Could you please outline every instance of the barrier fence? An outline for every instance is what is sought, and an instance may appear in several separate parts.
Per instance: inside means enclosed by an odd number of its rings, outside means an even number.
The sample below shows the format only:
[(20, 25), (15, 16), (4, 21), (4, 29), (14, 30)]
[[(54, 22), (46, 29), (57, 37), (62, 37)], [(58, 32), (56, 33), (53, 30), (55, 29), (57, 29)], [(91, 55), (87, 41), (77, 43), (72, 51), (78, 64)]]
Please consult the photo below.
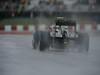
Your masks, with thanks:
[[(35, 25), (1, 25), (0, 28), (0, 33), (9, 33), (16, 32), (16, 33), (20, 32), (29, 33), (27, 32), (31, 33), (34, 32), (35, 28)], [(77, 25), (76, 30), (79, 31), (86, 31), (84, 32), (93, 31), (100, 31), (100, 24), (80, 24), (82, 25), (78, 24)], [(43, 30), (45, 29), (43, 28), (47, 26), (46, 25), (39, 25), (39, 28)]]

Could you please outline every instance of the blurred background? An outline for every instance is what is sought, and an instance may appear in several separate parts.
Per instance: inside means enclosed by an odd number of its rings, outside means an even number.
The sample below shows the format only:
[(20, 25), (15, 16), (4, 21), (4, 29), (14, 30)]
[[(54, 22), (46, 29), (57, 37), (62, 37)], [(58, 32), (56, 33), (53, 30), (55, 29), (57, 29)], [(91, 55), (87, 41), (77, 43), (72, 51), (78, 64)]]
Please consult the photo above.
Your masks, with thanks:
[[(53, 18), (58, 16), (62, 16), (76, 20), (76, 22), (84, 24), (83, 23), (87, 24), (94, 23), (95, 23), (99, 24), (100, 16), (100, 0), (0, 0), (0, 25), (10, 24), (14, 25), (12, 24), (37, 24), (36, 18), (38, 18), (39, 16), (40, 21), (45, 23), (48, 24), (48, 22), (52, 22)], [(42, 19), (40, 18), (41, 16), (42, 18)], [(44, 16), (44, 20), (43, 18)], [(42, 20), (44, 21), (41, 21)]]
[[(100, 75), (100, 0), (0, 0), (0, 75)], [(34, 35), (26, 35), (34, 32), (36, 27), (35, 25), (42, 25), (38, 28), (41, 28), (41, 30), (45, 29), (47, 27), (41, 26), (43, 25), (49, 25), (53, 24), (56, 17), (59, 17), (57, 16), (62, 16), (68, 18), (66, 19), (71, 19), (76, 21), (77, 23), (77, 28), (79, 32), (83, 29), (83, 33), (85, 31), (87, 31), (89, 35), (85, 42), (83, 39), (78, 39), (84, 42), (83, 44), (89, 48), (88, 52), (83, 51), (83, 53), (81, 53), (82, 49), (81, 48), (80, 42), (76, 42), (80, 44), (73, 46), (76, 43), (71, 42), (73, 47), (71, 49), (67, 48), (64, 52), (52, 52), (47, 51), (41, 52), (38, 50), (34, 50), (32, 46), (33, 38)], [(77, 52), (77, 47), (75, 46), (79, 46), (80, 52)], [(67, 46), (70, 46), (71, 44), (69, 44), (65, 42)], [(36, 38), (39, 39), (38, 35)], [(13, 35), (8, 35), (10, 34), (15, 34)], [(22, 35), (17, 35), (17, 34), (21, 34)]]

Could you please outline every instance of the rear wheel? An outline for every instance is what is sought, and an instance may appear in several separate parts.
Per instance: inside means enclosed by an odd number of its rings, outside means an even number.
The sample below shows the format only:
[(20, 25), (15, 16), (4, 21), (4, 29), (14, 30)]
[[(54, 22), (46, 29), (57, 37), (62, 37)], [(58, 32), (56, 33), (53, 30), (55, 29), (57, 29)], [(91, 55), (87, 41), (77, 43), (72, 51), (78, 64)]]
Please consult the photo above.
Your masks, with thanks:
[(48, 48), (49, 48), (49, 35), (47, 31), (36, 31), (33, 36), (32, 45), (34, 49), (40, 49), (38, 50), (43, 51)]
[(85, 52), (83, 51), (88, 52), (89, 48), (89, 37), (87, 33), (79, 33), (79, 37), (75, 40), (75, 44), (78, 48), (79, 53), (80, 52)]
[(38, 31), (33, 34), (33, 38), (32, 43), (33, 49), (37, 49), (39, 45), (39, 38), (40, 40), (39, 35), (39, 31)]
[(40, 31), (40, 41), (39, 50), (42, 51), (43, 51), (49, 48), (49, 35), (47, 31)]
[(69, 41), (67, 45), (66, 46), (67, 50), (66, 48), (66, 51), (71, 52), (88, 52), (89, 48), (89, 37), (87, 33), (78, 33), (78, 38), (73, 39), (69, 39)]

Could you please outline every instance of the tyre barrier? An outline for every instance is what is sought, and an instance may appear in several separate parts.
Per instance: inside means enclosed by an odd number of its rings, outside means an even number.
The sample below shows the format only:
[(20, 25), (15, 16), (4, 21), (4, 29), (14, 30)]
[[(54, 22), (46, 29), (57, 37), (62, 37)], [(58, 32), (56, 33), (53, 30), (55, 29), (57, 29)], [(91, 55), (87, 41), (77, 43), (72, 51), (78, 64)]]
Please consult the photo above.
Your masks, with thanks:
[[(35, 29), (35, 25), (0, 25), (0, 35), (2, 32), (2, 34), (6, 33), (4, 34), (9, 33), (15, 33), (13, 34), (17, 33), (15, 34), (20, 33), (32, 33)], [(78, 24), (77, 23), (76, 30), (79, 31), (88, 31), (86, 32), (91, 31), (100, 31), (100, 24), (80, 24), (82, 25)], [(44, 25), (39, 25), (39, 29), (42, 30), (46, 29), (48, 28)]]

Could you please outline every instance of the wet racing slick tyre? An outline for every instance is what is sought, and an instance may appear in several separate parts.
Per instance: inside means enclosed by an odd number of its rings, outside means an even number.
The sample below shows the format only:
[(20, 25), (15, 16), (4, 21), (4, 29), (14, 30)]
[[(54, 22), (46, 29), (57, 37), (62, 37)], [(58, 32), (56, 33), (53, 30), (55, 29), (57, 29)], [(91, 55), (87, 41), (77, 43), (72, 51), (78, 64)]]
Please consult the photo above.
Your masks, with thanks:
[(81, 52), (88, 52), (89, 48), (89, 37), (88, 33), (79, 33), (79, 37), (75, 40), (75, 44), (77, 48), (78, 46), (78, 51)]
[(36, 49), (38, 48), (39, 44), (39, 31), (37, 31), (33, 34), (33, 38), (32, 43), (33, 49), (37, 50)]
[(43, 51), (49, 48), (49, 35), (47, 31), (40, 31), (40, 39), (39, 50), (42, 51)]
[(36, 49), (34, 50), (39, 49), (41, 51), (43, 51), (49, 48), (49, 35), (47, 31), (37, 31), (33, 34), (33, 38), (32, 43), (33, 49)]

